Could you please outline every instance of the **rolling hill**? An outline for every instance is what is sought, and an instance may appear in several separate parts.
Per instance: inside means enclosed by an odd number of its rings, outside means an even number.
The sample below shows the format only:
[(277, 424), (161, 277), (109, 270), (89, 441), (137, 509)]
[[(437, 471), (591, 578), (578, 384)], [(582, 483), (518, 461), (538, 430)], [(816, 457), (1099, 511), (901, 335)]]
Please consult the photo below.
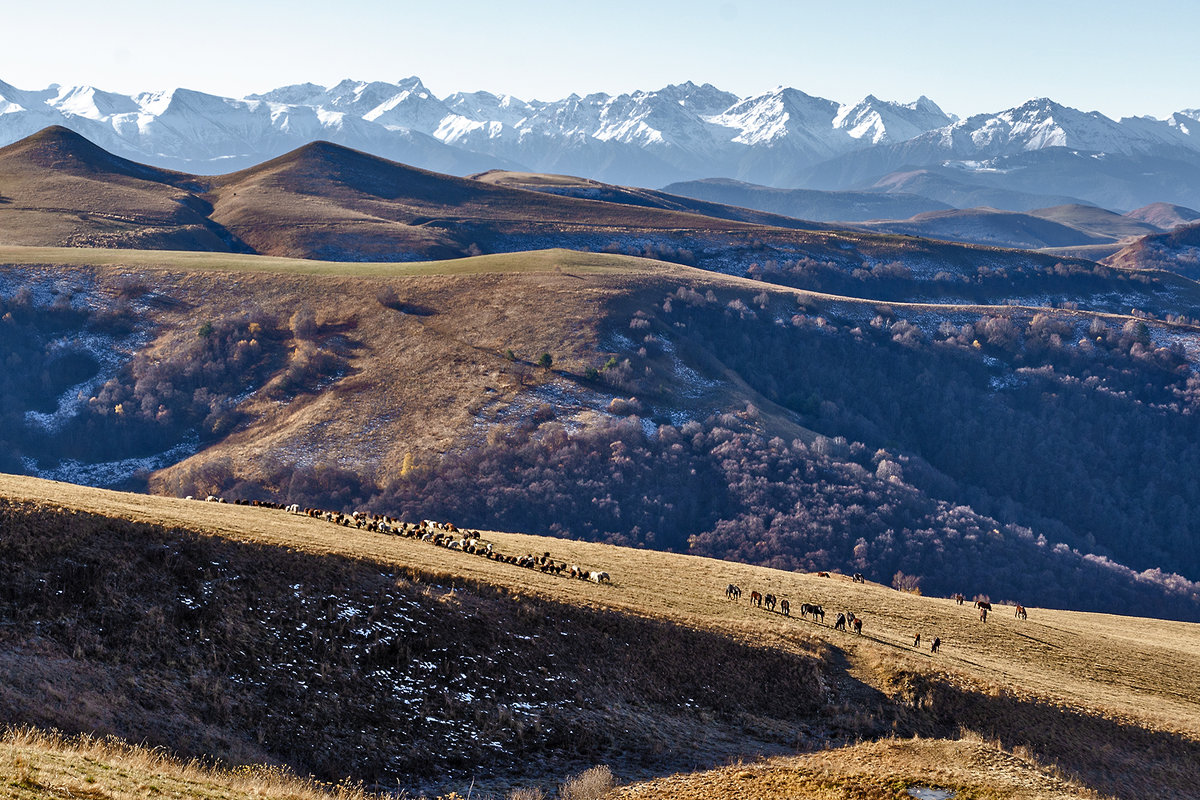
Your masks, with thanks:
[[(695, 557), (490, 531), (480, 534), (501, 554), (541, 553), (610, 573), (610, 584), (576, 580), (409, 539), (272, 509), (112, 492), (0, 475), (0, 558), (11, 577), (0, 596), (6, 646), (0, 707), (11, 722), (117, 736), (232, 765), (271, 762), (326, 780), (361, 780), (378, 787), (502, 794), (515, 786), (548, 787), (595, 763), (617, 774), (620, 797), (682, 797), (820, 796), (831, 789), (887, 797), (908, 787), (947, 788), (1001, 798), (1117, 797), (1190, 792), (1200, 746), (1196, 625), (1028, 607), (1028, 621), (1000, 605), (984, 624), (971, 607), (836, 576), (784, 571)], [(9, 737), (0, 768), (16, 787), (89, 783), (106, 792), (125, 781), (178, 780), (177, 773), (144, 761), (109, 771), (114, 752), (75, 751), (42, 737)], [(791, 618), (724, 597), (729, 582), (792, 600)], [(833, 615), (850, 609), (866, 622), (859, 636), (833, 628)], [(801, 601), (824, 605), (824, 622), (795, 615)], [(939, 654), (913, 645), (914, 633), (942, 640)], [(222, 785), (233, 780), (192, 773), (189, 779)], [(694, 776), (676, 773), (729, 764), (735, 766)]]
[(1129, 240), (1164, 230), (1153, 224), (1092, 206), (1070, 204), (1032, 210), (1026, 213), (1002, 211), (991, 208), (975, 208), (922, 213), (905, 220), (883, 220), (857, 224), (859, 229), (994, 246), (1027, 249), (1053, 249), (1059, 252), (1069, 248), (1094, 249), (1107, 245), (1114, 253)]
[(1194, 280), (1200, 277), (1200, 224), (1191, 223), (1176, 227), (1168, 232), (1142, 237), (1106, 259), (1106, 263), (1128, 269), (1158, 270), (1187, 277)]
[(336, 260), (399, 260), (460, 255), (498, 238), (568, 237), (580, 230), (597, 241), (684, 229), (712, 234), (753, 230), (753, 226), (661, 209), (641, 209), (534, 193), (420, 170), (320, 141), (243, 171), (210, 179), (144, 167), (111, 155), (71, 131), (55, 127), (0, 150), (0, 177), (7, 202), (3, 203), (4, 241), (12, 244), (117, 246), (160, 249), (234, 250), (295, 257), (324, 257)]
[(63, 127), (51, 127), (0, 150), (0, 217), (4, 243), (29, 245), (52, 244), (71, 246), (114, 246), (227, 251), (238, 248), (236, 240), (208, 217), (211, 207), (196, 194), (201, 188), (191, 176), (137, 164), (113, 155)]
[(494, 170), (469, 177), (486, 183), (532, 190), (552, 194), (644, 207), (696, 213), (716, 219), (725, 219), (783, 228), (818, 229), (832, 229), (832, 226), (822, 225), (800, 214), (789, 214), (779, 210), (774, 213), (758, 211), (735, 202), (710, 202), (682, 193), (611, 185), (588, 179), (569, 176)]
[(904, 192), (841, 192), (800, 189), (783, 189), (752, 184), (733, 179), (712, 179), (674, 183), (664, 187), (662, 191), (728, 205), (744, 207), (803, 219), (848, 222), (882, 219), (900, 219), (931, 211), (945, 210), (951, 207), (945, 203)]
[[(427, 172), (331, 144), (315, 143), (242, 172), (206, 178), (143, 168), (107, 154), (65, 129), (52, 129), (25, 143), (0, 150), (0, 178), (9, 194), (0, 206), (0, 242), (53, 246), (94, 244), (107, 247), (204, 250), (345, 261), (407, 261), (555, 248), (643, 256), (791, 286), (890, 301), (938, 298), (947, 302), (994, 303), (999, 295), (1049, 298), (1112, 311), (1136, 307), (1155, 312), (1176, 302), (1177, 290), (1147, 278), (1139, 298), (1130, 298), (1112, 274), (1078, 259), (952, 244), (901, 236), (830, 230), (825, 223), (806, 223), (628, 189), (604, 188), (605, 200), (564, 196)], [(104, 184), (103, 215), (86, 198)], [(87, 163), (86, 176), (68, 165)]]
[(1166, 203), (1155, 203), (1129, 212), (1125, 215), (1132, 219), (1143, 221), (1155, 226), (1164, 231), (1200, 220), (1200, 213), (1192, 209)]
[[(2, 384), (3, 469), (90, 484), (146, 488), (172, 496), (217, 494), (462, 519), (466, 524), (644, 546), (799, 569), (840, 568), (887, 582), (898, 571), (923, 577), (927, 590), (950, 594), (965, 577), (988, 594), (1050, 605), (1194, 619), (1200, 612), (1190, 519), (1192, 446), (1188, 372), (1196, 323), (1073, 309), (890, 303), (813, 292), (628, 256), (550, 250), (411, 264), (330, 262), (156, 251), (7, 248), (0, 294), (13, 358)], [(1039, 446), (1046, 430), (1057, 430), (1056, 447)]]

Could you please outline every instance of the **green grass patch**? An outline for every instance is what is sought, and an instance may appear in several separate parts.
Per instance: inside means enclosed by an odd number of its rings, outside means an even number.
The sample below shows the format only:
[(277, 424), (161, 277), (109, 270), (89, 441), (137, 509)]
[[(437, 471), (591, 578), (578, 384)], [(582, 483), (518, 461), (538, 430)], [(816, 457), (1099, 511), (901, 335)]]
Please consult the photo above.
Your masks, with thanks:
[(11, 266), (123, 267), (144, 269), (373, 277), (386, 277), (570, 271), (576, 273), (616, 273), (647, 270), (659, 263), (644, 258), (556, 249), (476, 256), (450, 260), (419, 262), (337, 262), (255, 255), (189, 251), (133, 250), (94, 248), (0, 246), (0, 264)]

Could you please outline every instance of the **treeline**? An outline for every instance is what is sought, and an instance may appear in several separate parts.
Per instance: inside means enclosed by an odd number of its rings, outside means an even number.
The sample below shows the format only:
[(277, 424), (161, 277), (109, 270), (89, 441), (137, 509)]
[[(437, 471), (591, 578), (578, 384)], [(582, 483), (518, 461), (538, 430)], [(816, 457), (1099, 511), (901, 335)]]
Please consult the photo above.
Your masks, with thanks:
[(679, 302), (677, 292), (671, 319), (685, 329), (690, 341), (715, 355), (770, 399), (798, 412), (809, 426), (824, 433), (906, 453), (933, 467), (921, 488), (1010, 522), (1032, 526), (1057, 539), (1143, 569), (1161, 567), (1200, 578), (1200, 522), (1187, 513), (1200, 502), (1200, 385), (1179, 342), (1140, 319), (1117, 321), (1065, 312), (976, 316), (973, 322), (908, 321), (881, 305), (872, 320), (840, 320), (815, 308), (777, 316), (780, 309), (752, 309), (744, 303)]
[[(915, 270), (901, 260), (852, 265), (831, 260), (804, 256), (788, 258), (781, 255), (777, 258), (765, 258), (751, 262), (745, 272), (747, 278), (808, 290), (855, 297), (866, 297), (895, 302), (914, 300), (979, 304), (996, 304), (1004, 298), (1035, 295), (1068, 298), (1121, 297), (1155, 290), (1154, 280), (1141, 273), (1119, 270), (1092, 263), (1070, 262), (1042, 265), (1033, 260), (988, 264), (948, 264), (938, 269)], [(1164, 306), (1153, 310), (1160, 315), (1172, 310)], [(1125, 300), (1116, 300), (1114, 306), (1128, 308)]]
[[(90, 462), (144, 457), (169, 450), (189, 439), (202, 444), (218, 440), (242, 421), (237, 405), (258, 390), (283, 401), (318, 387), (346, 370), (344, 338), (319, 329), (310, 312), (300, 311), (285, 319), (259, 309), (235, 312), (168, 334), (116, 367), (109, 363), (144, 333), (147, 322), (124, 301), (107, 310), (61, 303), (46, 307), (25, 290), (7, 300), (0, 298), (0, 332), (6, 348), (0, 384), (0, 470), (22, 471), (22, 456), (50, 465), (66, 459)], [(46, 424), (27, 418), (28, 411), (53, 414), (62, 401), (69, 409)]]

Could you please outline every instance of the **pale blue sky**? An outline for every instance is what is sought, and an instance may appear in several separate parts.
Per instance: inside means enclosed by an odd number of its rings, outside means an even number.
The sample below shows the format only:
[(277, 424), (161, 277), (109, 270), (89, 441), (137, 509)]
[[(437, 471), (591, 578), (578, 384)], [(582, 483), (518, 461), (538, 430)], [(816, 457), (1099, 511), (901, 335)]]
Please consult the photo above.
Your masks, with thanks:
[(888, 100), (909, 101), (924, 93), (956, 115), (1002, 110), (1039, 95), (1115, 117), (1137, 115), (1165, 116), (1176, 110), (1200, 107), (1200, 57), (1194, 40), (1200, 28), (1200, 2), (1189, 0), (937, 2), (930, 0), (826, 0), (820, 3), (741, 0), (606, 0), (602, 2), (341, 0), (313, 3), (296, 0), (208, 0), (184, 3), (173, 0), (57, 0), (5, 8), (0, 50), (0, 79), (23, 89), (84, 82), (118, 92), (186, 87), (235, 97), (305, 80), (329, 86), (342, 78), (389, 81), (417, 74), (436, 95), (483, 89), (530, 99), (557, 99), (573, 91), (616, 93), (686, 81), (707, 82), (745, 97), (783, 84), (840, 102), (854, 102), (869, 92)]

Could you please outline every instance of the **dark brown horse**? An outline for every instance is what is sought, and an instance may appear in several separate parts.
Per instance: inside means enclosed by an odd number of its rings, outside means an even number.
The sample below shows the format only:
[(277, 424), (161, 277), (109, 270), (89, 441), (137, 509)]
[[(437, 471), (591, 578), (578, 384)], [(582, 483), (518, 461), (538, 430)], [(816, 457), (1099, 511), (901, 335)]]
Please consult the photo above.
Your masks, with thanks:
[(856, 617), (852, 623), (854, 630), (855, 634), (861, 635), (861, 633), (863, 622), (861, 618)]
[(756, 590), (751, 592), (750, 599), (750, 604), (753, 606), (761, 607), (763, 602), (763, 595)]
[(777, 599), (775, 595), (767, 593), (764, 598), (763, 603), (768, 611), (774, 611), (776, 607)]
[(781, 613), (785, 616), (790, 616), (790, 603), (786, 598), (779, 601), (780, 609)]
[(1016, 607), (1014, 614), (1014, 617), (1019, 618), (1023, 620), (1027, 620), (1027, 613), (1026, 608), (1019, 604)]

